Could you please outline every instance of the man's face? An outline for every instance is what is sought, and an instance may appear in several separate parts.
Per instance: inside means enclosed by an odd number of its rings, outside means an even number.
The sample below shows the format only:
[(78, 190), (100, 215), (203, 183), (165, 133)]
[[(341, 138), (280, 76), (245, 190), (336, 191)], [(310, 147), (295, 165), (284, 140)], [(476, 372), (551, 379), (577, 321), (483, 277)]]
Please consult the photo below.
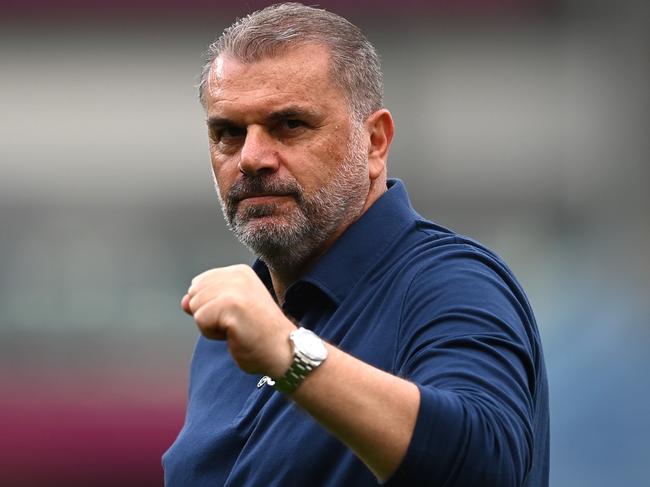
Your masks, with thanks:
[(350, 223), (360, 215), (368, 196), (367, 141), (362, 125), (353, 121), (343, 93), (330, 79), (328, 50), (322, 46), (308, 45), (292, 49), (288, 53), (249, 64), (244, 64), (230, 57), (219, 57), (212, 66), (205, 91), (212, 165), (224, 214), (228, 223), (240, 240), (273, 266), (298, 266), (326, 249)]

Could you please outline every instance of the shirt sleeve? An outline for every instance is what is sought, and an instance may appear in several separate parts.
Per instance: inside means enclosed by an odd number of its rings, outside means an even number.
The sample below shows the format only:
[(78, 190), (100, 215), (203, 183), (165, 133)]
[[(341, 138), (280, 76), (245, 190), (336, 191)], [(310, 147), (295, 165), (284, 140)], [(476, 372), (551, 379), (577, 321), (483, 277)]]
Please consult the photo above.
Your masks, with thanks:
[(464, 485), (499, 486), (522, 485), (532, 462), (532, 429), (534, 408), (536, 336), (534, 320), (526, 298), (507, 268), (494, 255), (459, 243), (435, 254), (413, 279), (404, 297), (395, 367), (399, 375), (415, 383), (421, 394), (420, 407), (412, 439), (403, 462), (385, 485)]

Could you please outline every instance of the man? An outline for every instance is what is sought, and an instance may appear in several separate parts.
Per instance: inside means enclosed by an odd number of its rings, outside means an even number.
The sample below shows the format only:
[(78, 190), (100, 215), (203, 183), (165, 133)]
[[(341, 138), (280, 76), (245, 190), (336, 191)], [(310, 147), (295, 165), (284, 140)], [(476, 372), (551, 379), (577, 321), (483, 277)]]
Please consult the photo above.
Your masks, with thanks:
[(259, 256), (252, 268), (242, 265), (210, 270), (194, 278), (181, 304), (202, 331), (192, 361), (187, 416), (182, 431), (163, 459), (168, 486), (369, 485), (547, 485), (548, 468), (548, 397), (541, 347), (533, 315), (523, 293), (503, 261), (481, 245), (422, 219), (410, 206), (403, 183), (387, 179), (386, 163), (393, 134), (393, 120), (382, 104), (381, 74), (376, 53), (357, 28), (334, 14), (294, 3), (269, 7), (235, 23), (211, 46), (200, 84), (200, 97), (207, 114), (212, 166), (225, 219), (238, 238)]

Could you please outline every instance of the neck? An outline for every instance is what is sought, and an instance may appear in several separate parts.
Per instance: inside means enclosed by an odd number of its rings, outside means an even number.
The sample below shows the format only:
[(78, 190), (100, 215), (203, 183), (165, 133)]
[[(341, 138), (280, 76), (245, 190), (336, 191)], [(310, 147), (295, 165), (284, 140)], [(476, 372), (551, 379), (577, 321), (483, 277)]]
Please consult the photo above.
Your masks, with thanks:
[(269, 268), (270, 273), (274, 291), (276, 297), (279, 305), (282, 306), (284, 302), (286, 290), (287, 288), (293, 280), (289, 279), (288, 280), (286, 276), (282, 276)]
[(275, 265), (271, 262), (266, 262), (270, 275), (275, 295), (280, 305), (284, 302), (286, 291), (292, 283), (300, 279), (327, 250), (340, 234), (338, 233), (334, 236), (308, 257), (304, 260), (294, 265), (289, 266), (285, 265)]

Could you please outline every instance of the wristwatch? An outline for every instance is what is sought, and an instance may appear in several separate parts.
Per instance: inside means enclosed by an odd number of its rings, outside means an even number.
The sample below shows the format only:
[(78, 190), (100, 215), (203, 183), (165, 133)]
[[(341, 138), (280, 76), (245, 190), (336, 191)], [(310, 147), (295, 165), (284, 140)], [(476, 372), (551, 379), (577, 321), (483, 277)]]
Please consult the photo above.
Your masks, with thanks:
[(301, 327), (290, 333), (289, 338), (293, 348), (293, 362), (285, 374), (281, 377), (275, 380), (274, 388), (279, 391), (285, 394), (292, 394), (307, 376), (324, 362), (327, 357), (328, 353), (324, 343), (316, 334), (307, 329)]

